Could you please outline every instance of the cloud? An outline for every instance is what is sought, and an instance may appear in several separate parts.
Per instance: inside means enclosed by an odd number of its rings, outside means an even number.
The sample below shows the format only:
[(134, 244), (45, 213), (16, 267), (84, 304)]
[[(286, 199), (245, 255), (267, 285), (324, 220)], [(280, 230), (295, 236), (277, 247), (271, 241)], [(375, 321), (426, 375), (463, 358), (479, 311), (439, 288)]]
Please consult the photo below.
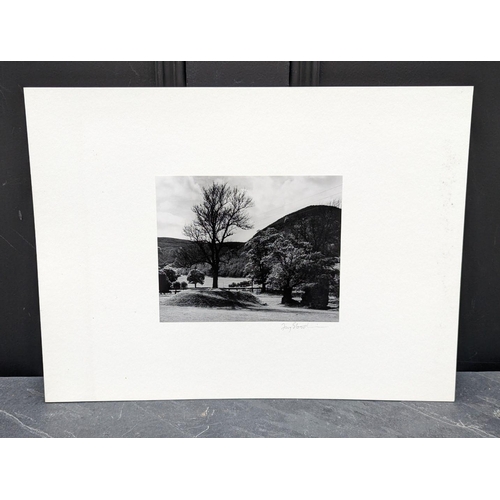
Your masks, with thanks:
[(263, 228), (287, 214), (310, 205), (319, 204), (326, 204), (334, 200), (342, 200), (342, 178), (338, 176), (303, 176), (233, 177), (185, 177), (160, 177), (156, 178), (158, 235), (183, 238), (182, 227), (193, 220), (193, 215), (191, 207), (201, 201), (202, 188), (207, 186), (214, 182), (226, 182), (241, 189), (245, 189), (247, 193), (254, 201), (254, 206), (249, 211), (254, 226), (253, 230), (236, 232), (232, 239), (236, 241), (246, 241), (253, 236), (257, 230)]

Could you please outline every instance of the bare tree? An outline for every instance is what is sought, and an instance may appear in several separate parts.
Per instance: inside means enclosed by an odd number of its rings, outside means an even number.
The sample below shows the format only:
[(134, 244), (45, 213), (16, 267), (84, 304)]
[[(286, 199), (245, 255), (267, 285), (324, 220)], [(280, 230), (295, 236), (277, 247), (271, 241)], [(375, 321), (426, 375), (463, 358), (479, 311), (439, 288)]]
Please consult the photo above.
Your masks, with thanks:
[(340, 198), (334, 198), (329, 202), (328, 201), (327, 205), (341, 209), (342, 207), (342, 202)]
[(218, 279), (222, 253), (224, 247), (229, 237), (233, 235), (236, 229), (252, 229), (247, 209), (254, 205), (252, 199), (242, 190), (236, 187), (231, 188), (227, 183), (221, 184), (214, 182), (209, 186), (202, 188), (203, 202), (192, 207), (196, 219), (190, 224), (185, 226), (183, 232), (198, 248), (201, 259), (212, 267), (213, 288), (218, 288)]

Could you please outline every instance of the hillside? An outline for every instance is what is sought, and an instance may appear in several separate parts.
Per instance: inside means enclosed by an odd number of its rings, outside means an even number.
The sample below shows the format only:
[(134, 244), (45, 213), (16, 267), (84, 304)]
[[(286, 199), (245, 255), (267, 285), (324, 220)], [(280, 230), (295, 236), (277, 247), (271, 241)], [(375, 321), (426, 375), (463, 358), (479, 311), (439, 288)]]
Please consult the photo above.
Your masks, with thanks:
[(312, 252), (321, 252), (324, 256), (340, 258), (341, 209), (337, 207), (325, 205), (312, 205), (292, 213), (288, 214), (269, 225), (265, 228), (257, 232), (254, 238), (269, 229), (274, 229), (281, 233), (291, 234), (295, 238), (302, 241), (306, 241), (312, 245)]
[[(195, 244), (188, 240), (184, 239), (165, 237), (158, 237), (158, 252), (159, 266), (171, 265), (173, 267), (183, 267), (182, 263), (178, 261), (178, 251), (185, 249), (196, 248)], [(221, 276), (233, 276), (237, 277), (241, 276), (240, 266), (241, 255), (241, 251), (245, 243), (241, 242), (227, 242), (227, 248), (230, 254), (230, 259), (221, 268)], [(238, 274), (231, 274), (231, 270), (237, 273)], [(232, 268), (236, 265), (236, 269)]]
[(324, 220), (332, 220), (340, 222), (341, 216), (341, 209), (333, 206), (321, 205), (312, 205), (286, 215), (256, 233), (256, 235), (269, 228), (273, 228), (279, 231), (289, 231), (297, 224), (306, 220), (310, 220), (316, 218), (321, 218)]
[(158, 249), (159, 265), (162, 266), (169, 264), (172, 264), (175, 260), (175, 254), (177, 250), (186, 247), (193, 245), (189, 240), (180, 239), (176, 238), (164, 237), (158, 237)]

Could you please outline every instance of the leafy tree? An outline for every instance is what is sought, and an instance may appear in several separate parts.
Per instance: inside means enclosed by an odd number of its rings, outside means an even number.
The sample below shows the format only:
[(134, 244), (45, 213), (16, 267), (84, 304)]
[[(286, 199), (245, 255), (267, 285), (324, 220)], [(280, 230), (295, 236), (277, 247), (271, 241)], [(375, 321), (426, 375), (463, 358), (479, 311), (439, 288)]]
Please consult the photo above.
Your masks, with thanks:
[[(326, 210), (320, 215), (311, 215), (295, 222), (292, 227), (284, 228), (282, 235), (294, 246), (306, 250), (306, 254), (293, 273), (293, 280), (303, 292), (301, 304), (313, 308), (325, 309), (328, 305), (329, 293), (339, 296), (339, 273), (338, 264), (340, 260), (340, 235), (341, 213), (339, 207)], [(292, 300), (287, 289), (284, 299), (285, 303)], [(281, 277), (283, 277), (283, 269), (287, 267), (281, 263)], [(275, 250), (273, 260), (279, 260), (277, 255)]]
[(179, 275), (176, 270), (168, 266), (164, 266), (160, 271), (160, 274), (164, 274), (170, 282), (174, 282), (178, 279)]
[(186, 281), (182, 281), (180, 284), (181, 288), (184, 290), (188, 288), (188, 283)]
[(277, 232), (273, 227), (259, 233), (246, 243), (245, 247), (245, 251), (247, 259), (247, 263), (245, 267), (245, 275), (253, 279), (256, 283), (261, 285), (261, 292), (266, 293), (266, 284), (272, 269), (272, 260), (266, 258), (269, 254), (272, 245), (277, 236)]
[(202, 203), (191, 207), (196, 219), (190, 224), (185, 226), (183, 231), (185, 236), (197, 245), (197, 261), (208, 263), (211, 267), (213, 282), (213, 288), (218, 288), (218, 282), (219, 272), (223, 251), (227, 244), (228, 238), (233, 235), (236, 229), (252, 229), (247, 211), (253, 205), (253, 201), (245, 192), (236, 187), (231, 187), (226, 183), (221, 184), (214, 182), (210, 186), (202, 188)]
[(181, 286), (181, 284), (177, 281), (172, 284), (174, 290), (180, 290)]
[(202, 285), (204, 284), (205, 274), (201, 271), (197, 269), (191, 269), (188, 274), (187, 277), (187, 281), (192, 284), (194, 284), (196, 289), (197, 284), (201, 284)]
[(306, 300), (303, 304), (316, 308), (325, 308), (328, 303), (329, 283), (335, 259), (326, 257), (320, 252), (313, 252), (311, 243), (297, 240), (292, 236), (279, 233), (273, 241), (269, 254), (263, 260), (271, 269), (268, 279), (271, 284), (283, 291), (282, 303), (290, 305), (296, 303), (292, 297), (293, 289), (299, 287), (306, 290)]
[(308, 257), (308, 244), (306, 243), (300, 246), (291, 238), (280, 233), (273, 242), (270, 252), (264, 259), (264, 264), (270, 268), (269, 281), (273, 286), (283, 291), (282, 304), (293, 304), (292, 294), (293, 288), (302, 283), (305, 278), (303, 271), (303, 263)]

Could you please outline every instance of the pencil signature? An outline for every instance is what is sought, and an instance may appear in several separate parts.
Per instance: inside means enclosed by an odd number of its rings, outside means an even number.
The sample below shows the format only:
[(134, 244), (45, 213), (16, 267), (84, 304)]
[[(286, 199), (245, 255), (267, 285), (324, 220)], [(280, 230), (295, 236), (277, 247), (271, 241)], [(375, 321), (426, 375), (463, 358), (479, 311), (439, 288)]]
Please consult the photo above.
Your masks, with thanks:
[(291, 331), (292, 330), (303, 330), (313, 328), (327, 328), (327, 325), (318, 325), (307, 323), (299, 323), (293, 322), (295, 323), (282, 323), (281, 330)]

